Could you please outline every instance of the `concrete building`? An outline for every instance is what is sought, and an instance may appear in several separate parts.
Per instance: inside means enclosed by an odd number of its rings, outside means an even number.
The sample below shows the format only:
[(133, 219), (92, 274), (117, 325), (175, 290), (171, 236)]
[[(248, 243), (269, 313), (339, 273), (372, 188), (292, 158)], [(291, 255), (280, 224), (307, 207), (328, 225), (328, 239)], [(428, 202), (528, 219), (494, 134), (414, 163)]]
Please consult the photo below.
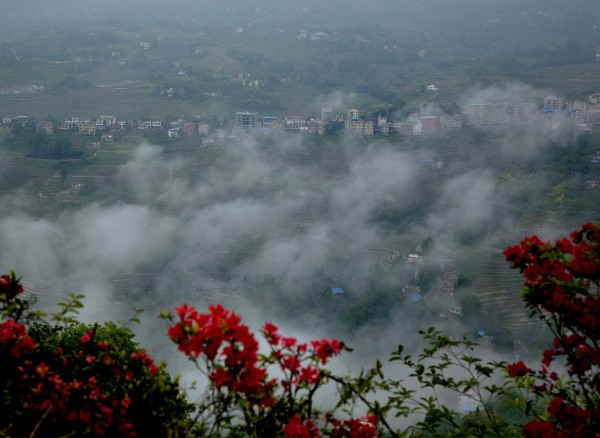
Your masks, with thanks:
[(302, 130), (302, 128), (307, 128), (307, 120), (302, 116), (291, 115), (293, 116), (285, 116), (283, 126), (284, 129), (297, 130)]
[(600, 104), (600, 93), (592, 93), (588, 98), (589, 102), (595, 104)]
[(564, 99), (556, 96), (549, 96), (545, 98), (544, 97), (543, 105), (543, 109), (546, 110), (564, 111), (566, 106), (565, 101)]
[(425, 117), (421, 117), (420, 122), (422, 126), (422, 134), (432, 134), (438, 131), (438, 121), (436, 117), (432, 116), (423, 116)]
[(245, 111), (243, 112), (236, 112), (235, 119), (234, 130), (238, 131), (242, 130), (246, 130), (255, 129), (257, 125), (257, 112), (249, 112)]
[(198, 134), (201, 135), (208, 135), (209, 131), (209, 125), (205, 123), (199, 123), (198, 126)]
[(349, 110), (347, 115), (349, 119), (351, 119), (355, 118), (355, 119), (359, 118), (359, 110), (357, 109), (351, 109)]
[(458, 130), (462, 129), (463, 125), (462, 118), (459, 114), (454, 114), (452, 115), (442, 115), (440, 118), (440, 125), (441, 129), (446, 130)]
[(279, 126), (278, 116), (264, 116), (262, 120), (262, 126), (268, 128), (273, 129), (277, 129)]
[(324, 123), (328, 123), (332, 121), (334, 117), (334, 113), (332, 108), (322, 108), (321, 111), (321, 119)]
[(79, 134), (86, 135), (95, 135), (96, 131), (96, 123), (94, 122), (86, 121), (82, 121), (80, 122), (79, 123)]
[(37, 128), (38, 132), (44, 132), (49, 135), (52, 135), (54, 132), (54, 126), (52, 122), (50, 121), (41, 121), (37, 123)]

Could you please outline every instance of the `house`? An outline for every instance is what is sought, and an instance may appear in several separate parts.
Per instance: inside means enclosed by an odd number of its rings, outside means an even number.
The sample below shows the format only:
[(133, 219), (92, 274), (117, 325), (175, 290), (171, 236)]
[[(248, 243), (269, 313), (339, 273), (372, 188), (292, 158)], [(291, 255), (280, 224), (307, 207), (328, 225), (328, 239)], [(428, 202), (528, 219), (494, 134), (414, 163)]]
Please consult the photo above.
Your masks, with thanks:
[(434, 116), (423, 116), (425, 117), (421, 117), (420, 121), (422, 128), (422, 133), (425, 134), (432, 134), (436, 132), (438, 127), (438, 121), (436, 117)]
[(79, 125), (79, 134), (84, 135), (95, 135), (96, 131), (96, 124), (95, 122), (85, 121), (81, 122), (80, 120)]
[(147, 50), (151, 48), (151, 45), (149, 43), (145, 42), (140, 42), (142, 43), (139, 43), (140, 48), (145, 49), (143, 50)]
[(114, 141), (114, 136), (111, 134), (103, 134), (101, 137), (102, 142), (103, 141), (112, 142)]
[(428, 91), (436, 92), (440, 90), (436, 85), (431, 84), (426, 87)]
[(197, 135), (198, 133), (198, 127), (196, 123), (190, 122), (192, 123), (185, 123), (184, 126), (184, 130), (186, 135), (189, 136)]
[(411, 264), (412, 263), (420, 263), (423, 261), (423, 257), (417, 254), (408, 254), (407, 263)]
[(596, 104), (600, 104), (600, 93), (594, 93), (588, 97), (588, 101), (591, 103)]
[(179, 134), (180, 128), (170, 128), (169, 130), (168, 128), (167, 134), (169, 138), (175, 138), (179, 137)]
[(461, 130), (463, 125), (462, 121), (462, 117), (456, 113), (451, 115), (442, 115), (440, 118), (440, 125), (441, 129), (446, 130)]
[(423, 125), (421, 121), (419, 119), (419, 121), (413, 124), (413, 130), (412, 135), (421, 135), (423, 132)]
[(293, 129), (298, 130), (302, 128), (307, 126), (307, 122), (305, 118), (301, 116), (285, 116), (284, 119), (283, 128), (286, 129)]
[(52, 122), (50, 121), (41, 121), (37, 123), (37, 128), (38, 132), (44, 132), (49, 135), (52, 135), (54, 132), (54, 126)]
[(209, 125), (205, 123), (202, 123), (198, 124), (198, 134), (201, 135), (208, 135), (209, 131)]
[(105, 126), (108, 126), (113, 125), (117, 123), (117, 120), (115, 116), (107, 115), (101, 115), (99, 118), (99, 120), (103, 122)]
[(262, 126), (274, 129), (278, 128), (279, 124), (277, 116), (264, 116), (262, 122)]
[(332, 295), (335, 296), (343, 296), (345, 293), (344, 289), (339, 287), (336, 287), (332, 288)]
[(448, 311), (453, 314), (460, 316), (462, 316), (462, 309), (460, 305), (454, 301), (452, 301), (448, 306)]

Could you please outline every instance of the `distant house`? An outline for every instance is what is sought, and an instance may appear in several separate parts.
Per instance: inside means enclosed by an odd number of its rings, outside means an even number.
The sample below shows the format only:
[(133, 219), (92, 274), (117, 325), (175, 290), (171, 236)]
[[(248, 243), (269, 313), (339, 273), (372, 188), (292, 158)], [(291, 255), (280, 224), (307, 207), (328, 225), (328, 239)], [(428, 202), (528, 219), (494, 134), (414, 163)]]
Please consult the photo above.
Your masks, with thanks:
[(600, 93), (594, 93), (588, 97), (589, 102), (593, 103), (594, 104), (600, 104)]
[(345, 295), (345, 292), (343, 288), (338, 287), (334, 287), (333, 289), (332, 287), (332, 295), (335, 296), (341, 296)]
[(436, 92), (440, 90), (436, 85), (431, 84), (426, 87), (428, 91)]
[(462, 309), (460, 305), (453, 301), (449, 304), (448, 309), (448, 311), (453, 314), (460, 316), (462, 316)]
[(83, 122), (79, 122), (79, 134), (84, 135), (95, 135), (96, 131), (96, 122), (84, 121)]
[(184, 128), (186, 135), (191, 136), (198, 134), (198, 127), (196, 123), (185, 123)]
[(203, 135), (208, 135), (209, 131), (209, 125), (205, 123), (202, 123), (198, 124), (198, 134)]
[(37, 127), (38, 132), (43, 132), (49, 135), (53, 134), (54, 132), (54, 126), (52, 122), (50, 121), (42, 121), (38, 122)]

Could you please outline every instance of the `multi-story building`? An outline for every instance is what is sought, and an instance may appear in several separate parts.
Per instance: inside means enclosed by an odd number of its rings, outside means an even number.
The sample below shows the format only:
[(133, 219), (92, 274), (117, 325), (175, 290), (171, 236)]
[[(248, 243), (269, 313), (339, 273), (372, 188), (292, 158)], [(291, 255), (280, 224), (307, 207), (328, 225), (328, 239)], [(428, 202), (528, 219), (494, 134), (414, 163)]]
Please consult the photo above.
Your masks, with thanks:
[(543, 109), (546, 110), (563, 111), (565, 108), (565, 100), (562, 98), (555, 96), (549, 96), (543, 99)]
[(463, 125), (462, 118), (459, 114), (454, 114), (452, 115), (442, 115), (440, 118), (440, 125), (441, 129), (446, 130), (461, 130)]
[(49, 121), (41, 121), (37, 123), (37, 130), (40, 132), (44, 132), (49, 135), (53, 134), (54, 132), (54, 127), (53, 122)]
[(95, 122), (85, 121), (80, 121), (79, 124), (79, 134), (86, 135), (95, 135), (96, 131), (96, 124)]
[(205, 123), (199, 123), (198, 126), (198, 134), (201, 135), (208, 135), (209, 131), (209, 125)]
[(438, 128), (438, 121), (436, 117), (434, 116), (425, 116), (421, 117), (420, 121), (422, 128), (422, 133), (425, 134), (431, 134), (436, 132)]
[(283, 125), (284, 129), (290, 129), (299, 130), (307, 127), (307, 122), (305, 118), (301, 116), (297, 116), (293, 115), (291, 116), (285, 116)]
[(334, 120), (334, 113), (332, 108), (322, 108), (321, 111), (321, 119), (324, 123), (328, 123)]
[(234, 130), (238, 131), (243, 130), (255, 129), (257, 125), (257, 112), (252, 112), (245, 111), (241, 112), (236, 112), (234, 126)]
[(186, 135), (191, 136), (198, 134), (198, 127), (196, 123), (190, 122), (191, 123), (186, 123), (184, 124), (184, 128)]
[(344, 124), (344, 134), (352, 136), (372, 136), (374, 131), (374, 123), (370, 120), (362, 120), (357, 117), (353, 117), (347, 119)]
[(276, 116), (264, 116), (262, 122), (262, 126), (267, 128), (274, 129), (278, 128), (279, 124), (278, 117)]

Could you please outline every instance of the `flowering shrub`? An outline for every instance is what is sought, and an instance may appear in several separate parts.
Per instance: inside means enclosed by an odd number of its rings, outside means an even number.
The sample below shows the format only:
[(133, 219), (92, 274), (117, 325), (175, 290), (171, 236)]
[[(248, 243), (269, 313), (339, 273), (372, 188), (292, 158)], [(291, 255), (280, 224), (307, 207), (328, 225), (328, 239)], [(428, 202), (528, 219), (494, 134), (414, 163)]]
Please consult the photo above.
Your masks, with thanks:
[[(274, 324), (268, 323), (263, 326), (262, 333), (270, 348), (268, 356), (259, 354), (259, 345), (254, 335), (235, 313), (220, 306), (211, 306), (207, 314), (198, 313), (192, 306), (184, 305), (175, 309), (174, 313), (164, 313), (164, 317), (170, 321), (169, 336), (209, 379), (209, 388), (205, 400), (199, 405), (201, 421), (211, 425), (208, 435), (240, 434), (250, 436), (277, 436), (282, 434), (286, 437), (315, 437), (325, 433), (332, 436), (375, 437), (378, 429), (373, 415), (365, 419), (335, 419), (333, 412), (320, 412), (313, 407), (313, 398), (317, 390), (329, 381), (331, 374), (324, 366), (344, 349), (344, 345), (336, 340), (314, 340), (309, 343), (301, 343), (295, 338), (282, 336)], [(277, 372), (277, 378), (271, 376), (270, 371)]]
[[(547, 413), (523, 426), (524, 435), (532, 437), (551, 436), (564, 436), (595, 437), (600, 435), (600, 231), (597, 224), (587, 223), (581, 229), (571, 234), (570, 239), (563, 238), (554, 243), (544, 242), (535, 236), (525, 239), (518, 245), (507, 248), (504, 253), (508, 261), (523, 274), (526, 280), (522, 291), (522, 295), (527, 307), (547, 325), (554, 335), (553, 346), (543, 352), (541, 369), (534, 371), (521, 362), (508, 365), (507, 370), (509, 376), (521, 379), (536, 396), (548, 403)], [(559, 375), (560, 366), (566, 368), (566, 375)]]
[(129, 330), (110, 323), (104, 326), (83, 324), (73, 321), (64, 312), (81, 307), (76, 298), (67, 302), (63, 312), (54, 315), (65, 324), (54, 326), (44, 322), (40, 314), (30, 311), (31, 301), (21, 299), (23, 289), (15, 275), (0, 277), (0, 307), (3, 311), (0, 324), (0, 433), (4, 436), (156, 436), (185, 430), (188, 416), (192, 407), (184, 398), (176, 382), (172, 381), (162, 365), (157, 367), (150, 356), (132, 341), (133, 335)]

